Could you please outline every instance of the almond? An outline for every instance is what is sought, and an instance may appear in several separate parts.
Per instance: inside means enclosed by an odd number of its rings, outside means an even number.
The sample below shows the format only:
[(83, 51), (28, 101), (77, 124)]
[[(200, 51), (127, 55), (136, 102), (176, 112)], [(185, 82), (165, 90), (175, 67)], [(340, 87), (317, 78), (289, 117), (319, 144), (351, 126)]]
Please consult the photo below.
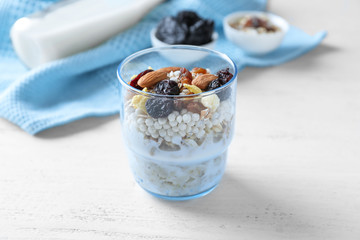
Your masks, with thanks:
[(174, 72), (175, 71), (179, 71), (180, 69), (180, 67), (163, 67), (165, 68), (161, 68), (156, 71), (159, 71), (169, 73), (172, 71)]
[(218, 78), (216, 75), (210, 74), (201, 74), (203, 75), (199, 75), (194, 79), (193, 79), (191, 83), (194, 85), (195, 85), (201, 89), (206, 89), (210, 82)]
[(166, 79), (167, 77), (167, 73), (165, 72), (159, 71), (158, 70), (150, 72), (143, 76), (139, 79), (138, 84), (139, 86), (144, 88), (146, 87), (148, 88), (154, 85), (162, 80)]

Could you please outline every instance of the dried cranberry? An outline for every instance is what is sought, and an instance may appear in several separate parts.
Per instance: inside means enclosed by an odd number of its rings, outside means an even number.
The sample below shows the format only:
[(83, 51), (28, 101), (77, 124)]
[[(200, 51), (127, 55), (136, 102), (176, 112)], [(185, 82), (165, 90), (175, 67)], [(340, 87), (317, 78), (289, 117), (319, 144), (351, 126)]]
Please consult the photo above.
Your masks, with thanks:
[(174, 104), (173, 100), (170, 99), (153, 97), (154, 98), (150, 98), (146, 101), (145, 105), (147, 112), (151, 117), (156, 118), (163, 118), (168, 116), (174, 109)]
[(171, 95), (178, 95), (180, 94), (180, 90), (176, 81), (170, 80), (163, 80), (159, 82), (158, 82), (155, 87), (154, 90), (156, 94)]
[(155, 70), (149, 69), (146, 70), (140, 73), (132, 80), (131, 79), (130, 86), (131, 86), (140, 90), (142, 90), (142, 86), (141, 88), (137, 83), (140, 78), (146, 74)]
[(217, 75), (219, 80), (222, 85), (226, 84), (226, 83), (232, 79), (233, 75), (233, 74), (229, 72), (229, 68), (225, 68), (227, 69), (223, 69), (217, 72), (216, 75)]

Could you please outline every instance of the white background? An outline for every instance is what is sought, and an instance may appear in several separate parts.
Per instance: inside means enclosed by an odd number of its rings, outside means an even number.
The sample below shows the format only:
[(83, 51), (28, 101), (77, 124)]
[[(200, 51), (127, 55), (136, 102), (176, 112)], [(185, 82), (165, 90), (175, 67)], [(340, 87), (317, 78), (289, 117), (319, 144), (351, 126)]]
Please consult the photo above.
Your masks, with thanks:
[(230, 148), (227, 170), (222, 182), (211, 194), (198, 200), (183, 202), (168, 202), (153, 198), (136, 185), (130, 172), (124, 150), (118, 117), (84, 119), (70, 124), (45, 131), (33, 137), (5, 120), (0, 119), (0, 239), (162, 239), (360, 239), (360, 82), (359, 73), (360, 35), (359, 31), (360, 11), (360, 2), (356, 0), (329, 1), (323, 0), (302, 1), (288, 0), (272, 0), (268, 7), (271, 11), (284, 17), (292, 24), (312, 34), (324, 28), (330, 33), (321, 46), (297, 60), (276, 67), (266, 68), (248, 68), (239, 74), (236, 136)]

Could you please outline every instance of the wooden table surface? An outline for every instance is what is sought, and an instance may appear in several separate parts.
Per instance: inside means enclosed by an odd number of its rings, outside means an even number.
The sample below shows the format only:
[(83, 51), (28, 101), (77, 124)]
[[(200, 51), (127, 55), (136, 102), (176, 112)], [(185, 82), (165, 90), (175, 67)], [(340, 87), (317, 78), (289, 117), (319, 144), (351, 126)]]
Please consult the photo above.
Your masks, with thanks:
[(135, 184), (129, 169), (124, 149), (118, 117), (84, 119), (67, 125), (47, 130), (35, 136), (30, 136), (6, 120), (0, 119), (0, 239), (65, 239), (218, 239), (339, 239), (343, 240), (360, 239), (360, 82), (359, 73), (360, 35), (358, 27), (360, 19), (360, 2), (356, 0), (330, 1), (323, 0), (301, 1), (271, 0), (269, 10), (284, 17), (292, 24), (312, 34), (324, 28), (330, 32), (323, 44), (313, 51), (298, 59), (280, 66), (268, 68), (247, 68), (239, 74), (236, 136), (230, 148), (227, 169), (221, 184), (209, 195), (200, 199), (183, 202), (170, 202), (157, 199), (147, 194)]

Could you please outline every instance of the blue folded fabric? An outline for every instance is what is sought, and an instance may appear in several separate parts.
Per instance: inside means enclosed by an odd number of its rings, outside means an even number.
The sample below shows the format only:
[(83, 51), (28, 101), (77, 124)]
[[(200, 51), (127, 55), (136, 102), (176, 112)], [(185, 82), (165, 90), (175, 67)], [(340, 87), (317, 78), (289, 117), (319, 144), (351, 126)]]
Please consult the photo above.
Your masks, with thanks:
[(44, 8), (55, 1), (47, 0), (37, 1), (11, 0), (2, 0), (0, 4), (0, 116), (16, 124), (30, 134), (35, 134), (45, 129), (90, 116), (104, 116), (118, 113), (119, 98), (118, 91), (119, 85), (116, 75), (116, 69), (121, 60), (135, 52), (151, 46), (149, 34), (161, 18), (168, 15), (174, 15), (182, 9), (191, 9), (197, 11), (201, 16), (214, 19), (216, 24), (216, 31), (220, 34), (216, 50), (226, 53), (236, 62), (240, 69), (246, 66), (257, 66), (261, 67), (277, 65), (300, 56), (318, 45), (325, 36), (327, 32), (320, 32), (314, 36), (310, 36), (295, 27), (291, 27), (284, 41), (279, 49), (272, 53), (261, 57), (253, 57), (245, 55), (240, 49), (226, 40), (222, 30), (222, 20), (225, 15), (238, 10), (265, 10), (267, 0), (222, 0), (169, 0), (153, 9), (141, 22), (98, 47), (79, 54), (43, 65), (31, 70), (27, 69), (18, 58), (13, 50), (9, 36), (10, 27), (19, 18)]

